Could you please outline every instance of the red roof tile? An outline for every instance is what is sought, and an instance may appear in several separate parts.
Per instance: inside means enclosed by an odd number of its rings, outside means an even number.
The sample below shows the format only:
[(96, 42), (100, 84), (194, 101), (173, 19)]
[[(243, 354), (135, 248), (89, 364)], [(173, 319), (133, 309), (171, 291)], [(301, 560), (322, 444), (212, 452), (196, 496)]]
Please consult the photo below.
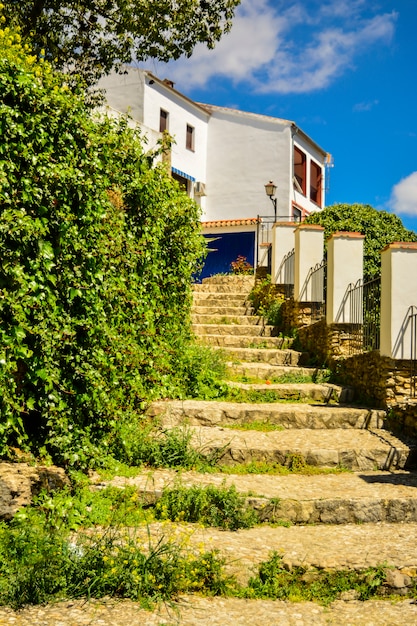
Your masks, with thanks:
[(202, 222), (202, 226), (207, 228), (210, 227), (221, 227), (249, 225), (256, 225), (260, 220), (257, 218), (242, 218), (244, 219), (226, 220), (222, 220), (210, 221)]

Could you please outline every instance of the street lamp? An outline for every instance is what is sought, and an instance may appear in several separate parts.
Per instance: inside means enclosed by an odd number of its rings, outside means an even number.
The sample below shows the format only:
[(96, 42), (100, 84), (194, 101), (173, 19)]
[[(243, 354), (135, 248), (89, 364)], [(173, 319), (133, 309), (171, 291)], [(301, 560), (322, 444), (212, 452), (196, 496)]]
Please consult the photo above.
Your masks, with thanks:
[(265, 186), (265, 190), (266, 194), (270, 199), (274, 206), (274, 215), (275, 221), (276, 223), (277, 213), (277, 199), (275, 196), (275, 194), (277, 187), (273, 182), (274, 181), (269, 181)]

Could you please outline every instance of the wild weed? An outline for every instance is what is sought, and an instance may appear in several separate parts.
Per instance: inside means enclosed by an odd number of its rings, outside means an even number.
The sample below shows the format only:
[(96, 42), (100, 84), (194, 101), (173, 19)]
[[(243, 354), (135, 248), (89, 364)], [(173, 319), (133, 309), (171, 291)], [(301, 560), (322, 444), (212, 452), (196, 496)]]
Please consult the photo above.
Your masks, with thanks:
[(244, 497), (237, 492), (235, 486), (218, 488), (214, 486), (201, 487), (195, 486), (188, 488), (180, 486), (176, 488), (165, 490), (155, 508), (155, 515), (161, 519), (169, 519), (173, 521), (198, 522), (206, 526), (214, 526), (229, 530), (236, 530), (240, 528), (249, 528), (255, 525), (258, 520), (256, 513), (246, 506)]

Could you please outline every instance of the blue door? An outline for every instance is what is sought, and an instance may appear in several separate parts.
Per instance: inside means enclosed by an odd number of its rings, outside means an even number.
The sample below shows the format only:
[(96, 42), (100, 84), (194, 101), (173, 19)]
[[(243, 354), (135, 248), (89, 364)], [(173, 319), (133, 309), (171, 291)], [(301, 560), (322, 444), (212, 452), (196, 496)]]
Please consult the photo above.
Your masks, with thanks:
[(208, 241), (209, 250), (204, 267), (198, 279), (200, 279), (221, 273), (231, 273), (231, 263), (236, 260), (238, 256), (243, 256), (253, 267), (254, 263), (255, 241), (255, 232), (242, 232), (240, 233), (229, 233), (217, 235), (203, 235)]

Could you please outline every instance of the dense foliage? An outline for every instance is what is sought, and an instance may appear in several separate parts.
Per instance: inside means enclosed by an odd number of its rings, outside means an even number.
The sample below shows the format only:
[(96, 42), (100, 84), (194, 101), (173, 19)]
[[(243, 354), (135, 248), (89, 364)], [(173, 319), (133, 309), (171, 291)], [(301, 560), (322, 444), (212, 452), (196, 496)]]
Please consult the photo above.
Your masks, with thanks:
[(160, 0), (153, 2), (141, 0), (4, 0), (5, 14), (12, 24), (21, 28), (23, 38), (30, 41), (37, 55), (43, 56), (54, 63), (55, 67), (80, 74), (91, 84), (123, 63), (150, 58), (155, 58), (165, 61), (176, 59), (184, 54), (190, 56), (196, 44), (203, 41), (211, 49), (222, 35), (230, 29), (234, 10), (241, 0)]
[(204, 244), (198, 231), (199, 217), (197, 207), (179, 188), (162, 165), (153, 167), (152, 155), (144, 153), (139, 133), (129, 127), (127, 120), (94, 119), (84, 106), (82, 96), (70, 93), (62, 76), (54, 74), (48, 62), (35, 60), (19, 37), (7, 28), (0, 32), (0, 133), (0, 333), (0, 455), (11, 445), (31, 447), (53, 457), (54, 461), (84, 466), (98, 460), (97, 449), (105, 443), (119, 421), (128, 419), (141, 407), (144, 398), (179, 393), (187, 377), (183, 370), (195, 366), (192, 358), (185, 366), (182, 360), (189, 342), (190, 278), (203, 254)]
[(396, 241), (417, 241), (417, 235), (404, 227), (399, 217), (387, 212), (378, 210), (369, 205), (357, 204), (350, 205), (346, 204), (337, 204), (327, 207), (322, 211), (312, 214), (306, 219), (306, 223), (318, 224), (324, 227), (325, 240), (333, 233), (338, 231), (359, 232), (365, 235), (364, 248), (364, 271), (365, 277), (370, 278), (380, 273), (380, 253), (385, 246)]

